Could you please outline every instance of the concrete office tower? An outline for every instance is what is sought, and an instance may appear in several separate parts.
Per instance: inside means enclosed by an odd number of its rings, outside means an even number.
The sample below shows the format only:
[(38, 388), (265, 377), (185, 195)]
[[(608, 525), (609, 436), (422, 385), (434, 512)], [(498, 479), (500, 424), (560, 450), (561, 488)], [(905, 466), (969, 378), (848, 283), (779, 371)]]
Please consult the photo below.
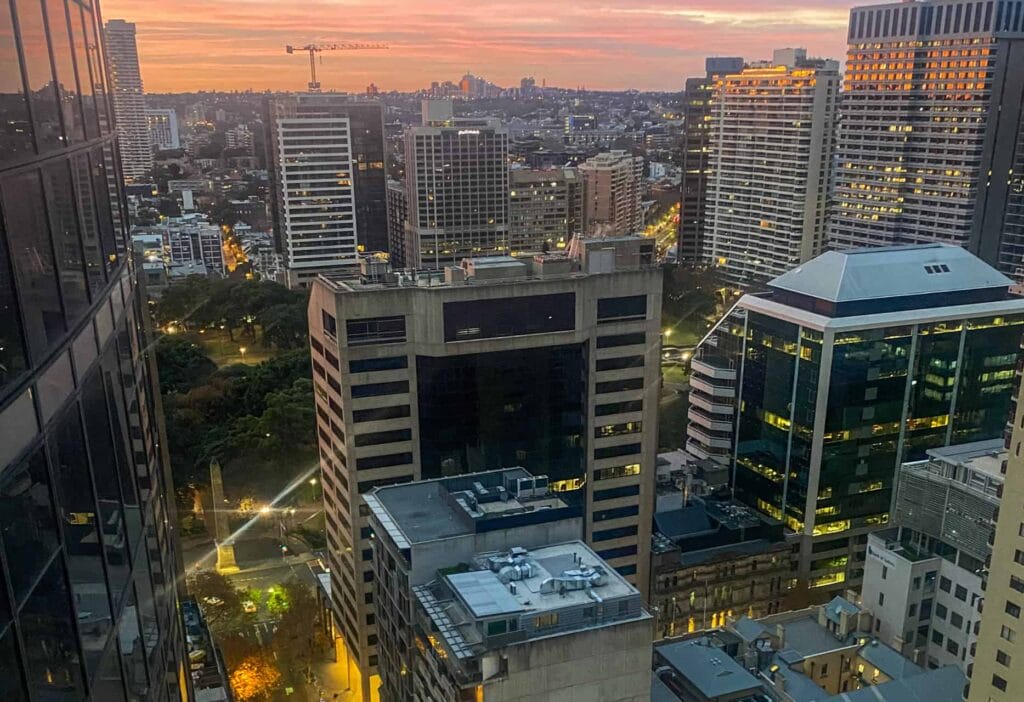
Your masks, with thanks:
[(176, 114), (173, 109), (152, 109), (146, 108), (146, 115), (149, 130), (151, 147), (155, 151), (177, 149), (181, 148)]
[(318, 273), (343, 270), (356, 271), (358, 251), (384, 251), (387, 246), (386, 176), (384, 165), (383, 117), (381, 103), (351, 99), (343, 94), (294, 94), (268, 100), (268, 113), (270, 176), (274, 200), (273, 217), (277, 242), (284, 259), (289, 287), (307, 287)]
[(404, 182), (388, 179), (386, 188), (388, 248), (389, 260), (393, 268), (402, 268), (406, 266), (405, 242), (405, 224), (407, 217), (407, 201)]
[(1002, 438), (929, 450), (927, 460), (903, 463), (896, 476), (890, 529), (868, 535), (861, 600), (875, 612), (874, 635), (923, 666), (956, 665), (967, 674), (973, 662), (984, 589), (982, 577), (986, 562), (989, 558), (1004, 477), (1002, 470), (1007, 458)]
[(153, 168), (153, 162), (149, 129), (135, 36), (135, 24), (119, 19), (112, 19), (106, 23), (104, 32), (106, 55), (124, 179), (126, 183), (146, 182)]
[[(337, 621), (364, 672), (376, 672), (375, 627), (366, 624), (367, 598), (373, 591), (368, 523), (359, 496), (376, 486), (520, 465), (535, 475), (547, 475), (551, 488), (585, 504), (583, 537), (619, 572), (647, 591), (653, 498), (659, 377), (661, 282), (650, 238), (585, 241), (578, 258), (555, 254), (524, 259), (489, 257), (463, 260), (463, 267), (436, 271), (391, 271), (377, 261), (365, 260), (362, 282), (320, 277), (312, 288), (309, 315), (328, 541)], [(344, 616), (346, 608), (357, 615), (353, 623)]]
[(544, 170), (518, 169), (510, 171), (510, 251), (515, 252), (531, 252), (554, 251), (566, 248), (572, 237), (582, 232), (582, 215), (583, 187), (578, 171), (572, 167)]
[(1008, 296), (1010, 280), (959, 247), (934, 245), (828, 252), (767, 284), (767, 295), (746, 295), (698, 347), (692, 366), (689, 444), (698, 456), (706, 446), (734, 469), (734, 496), (782, 522), (797, 535), (800, 545), (796, 590), (804, 590), (811, 601), (823, 601), (846, 588), (859, 586), (866, 534), (889, 525), (892, 490), (897, 468), (902, 462), (924, 459), (928, 449), (1001, 437), (1012, 392), (1012, 377), (1024, 324), (1024, 298)]
[(1024, 506), (1024, 460), (1021, 456), (1021, 444), (1024, 440), (1024, 402), (1021, 398), (1021, 374), (1018, 370), (1015, 381), (1018, 388), (1009, 415), (1007, 458), (1000, 507), (984, 587), (984, 606), (967, 700), (971, 702), (1012, 702), (1024, 696), (1024, 668), (1020, 663), (1024, 658), (1024, 625), (1021, 620), (1024, 603)]
[(424, 101), (424, 125), (407, 128), (405, 135), (406, 188), (408, 207), (405, 227), (404, 264), (409, 267), (439, 269), (469, 256), (484, 256), (508, 251), (509, 242), (508, 132), (494, 120), (455, 119), (450, 118), (450, 101)]
[(632, 157), (627, 151), (616, 150), (593, 156), (578, 167), (584, 183), (583, 228), (586, 235), (614, 236), (635, 234), (643, 230), (643, 213), (641, 204), (643, 169), (643, 157)]
[(825, 223), (839, 83), (838, 61), (806, 58), (805, 49), (777, 50), (771, 62), (758, 62), (738, 73), (721, 76), (715, 85), (708, 141), (710, 177), (707, 184), (707, 222), (704, 245), (705, 263), (718, 267), (728, 284), (744, 287), (765, 282), (820, 254), (826, 234)]
[[(131, 244), (124, 223), (124, 194), (102, 71), (98, 3), (69, 4), (71, 24), (64, 3), (21, 3), (0, 9), (0, 35), (13, 38), (2, 46), (5, 122), (18, 128), (0, 130), (0, 396), (0, 580), (0, 698), (7, 700), (172, 700), (192, 698), (178, 610), (181, 569), (175, 554), (175, 508), (154, 361), (146, 328), (148, 314), (134, 269), (127, 261)], [(57, 93), (79, 85), (89, 94)]]
[(687, 265), (699, 265), (703, 263), (704, 237), (706, 214), (706, 188), (709, 175), (708, 154), (708, 139), (710, 132), (711, 108), (714, 84), (717, 76), (738, 73), (744, 69), (744, 60), (739, 57), (710, 57), (705, 60), (706, 76), (687, 78), (683, 98), (681, 209), (677, 247), (677, 261)]
[(1020, 278), (1024, 245), (1024, 192), (1021, 186), (1024, 169), (1024, 140), (1021, 136), (1021, 115), (1024, 87), (1024, 10), (1021, 0), (978, 2), (959, 0), (930, 0), (858, 7), (851, 10), (833, 203), (829, 227), (830, 247), (841, 248), (941, 241), (962, 246), (1008, 275)]

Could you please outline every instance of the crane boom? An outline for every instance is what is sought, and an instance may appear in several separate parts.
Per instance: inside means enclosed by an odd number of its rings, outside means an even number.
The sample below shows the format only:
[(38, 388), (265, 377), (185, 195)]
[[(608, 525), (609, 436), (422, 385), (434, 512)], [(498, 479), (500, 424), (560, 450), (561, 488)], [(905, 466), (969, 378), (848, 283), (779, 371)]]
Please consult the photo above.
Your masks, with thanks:
[(307, 44), (303, 46), (286, 45), (286, 52), (291, 55), (297, 51), (308, 52), (310, 64), (310, 81), (308, 85), (310, 92), (320, 92), (320, 85), (316, 75), (316, 54), (323, 51), (348, 50), (376, 50), (389, 48), (388, 44), (375, 43), (342, 42), (344, 43), (316, 44)]

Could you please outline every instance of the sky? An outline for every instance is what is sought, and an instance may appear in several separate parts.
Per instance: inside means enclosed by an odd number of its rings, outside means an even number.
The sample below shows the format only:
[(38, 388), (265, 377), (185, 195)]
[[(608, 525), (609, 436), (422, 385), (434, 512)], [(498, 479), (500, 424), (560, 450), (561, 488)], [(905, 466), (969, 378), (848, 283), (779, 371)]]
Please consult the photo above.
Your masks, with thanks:
[(180, 92), (196, 90), (302, 90), (308, 80), (308, 54), (287, 55), (286, 44), (358, 42), (386, 42), (389, 50), (324, 52), (318, 70), (324, 90), (361, 91), (372, 81), (383, 91), (420, 89), (435, 81), (456, 80), (468, 71), (503, 86), (517, 85), (523, 75), (552, 86), (600, 89), (680, 90), (685, 77), (702, 74), (704, 56), (741, 56), (749, 60), (770, 58), (772, 48), (802, 46), (812, 55), (843, 59), (849, 8), (866, 0), (642, 0), (310, 0), (102, 0), (102, 16), (136, 22), (142, 74), (147, 92)]

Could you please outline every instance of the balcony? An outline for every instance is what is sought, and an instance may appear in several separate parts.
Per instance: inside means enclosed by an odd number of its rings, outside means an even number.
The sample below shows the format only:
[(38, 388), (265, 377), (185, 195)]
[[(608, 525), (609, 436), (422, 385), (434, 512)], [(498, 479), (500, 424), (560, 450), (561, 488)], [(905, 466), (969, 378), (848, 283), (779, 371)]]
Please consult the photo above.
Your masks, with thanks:
[(729, 465), (731, 455), (729, 450), (719, 449), (711, 449), (698, 443), (690, 437), (685, 446), (685, 449), (687, 453), (699, 459), (704, 459), (711, 460), (722, 465)]
[(716, 435), (698, 425), (691, 423), (687, 429), (688, 436), (704, 446), (713, 449), (717, 449), (730, 450), (733, 444), (733, 440), (731, 436)]
[(732, 431), (733, 424), (731, 415), (714, 415), (706, 412), (692, 404), (688, 411), (688, 419), (692, 422), (713, 431), (724, 432)]
[(735, 381), (737, 377), (736, 370), (732, 368), (724, 368), (713, 365), (701, 360), (693, 359), (691, 362), (691, 367), (694, 374), (699, 374), (706, 377), (718, 380), (722, 380)]
[(693, 375), (690, 380), (690, 384), (691, 388), (695, 389), (711, 397), (733, 399), (737, 396), (735, 386), (723, 384), (721, 385), (713, 384), (704, 378)]
[(691, 407), (697, 407), (710, 414), (720, 415), (724, 418), (727, 417), (731, 420), (734, 413), (734, 406), (731, 402), (714, 398), (697, 391), (691, 391), (689, 394), (689, 400)]

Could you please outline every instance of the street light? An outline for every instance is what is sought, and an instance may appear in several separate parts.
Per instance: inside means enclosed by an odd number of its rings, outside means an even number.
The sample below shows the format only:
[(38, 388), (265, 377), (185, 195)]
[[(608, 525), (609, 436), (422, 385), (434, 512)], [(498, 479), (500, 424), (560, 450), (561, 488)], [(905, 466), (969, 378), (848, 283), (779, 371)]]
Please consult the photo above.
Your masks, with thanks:
[(245, 355), (247, 348), (243, 346), (238, 348), (241, 355), (242, 359), (243, 364), (244, 363)]

